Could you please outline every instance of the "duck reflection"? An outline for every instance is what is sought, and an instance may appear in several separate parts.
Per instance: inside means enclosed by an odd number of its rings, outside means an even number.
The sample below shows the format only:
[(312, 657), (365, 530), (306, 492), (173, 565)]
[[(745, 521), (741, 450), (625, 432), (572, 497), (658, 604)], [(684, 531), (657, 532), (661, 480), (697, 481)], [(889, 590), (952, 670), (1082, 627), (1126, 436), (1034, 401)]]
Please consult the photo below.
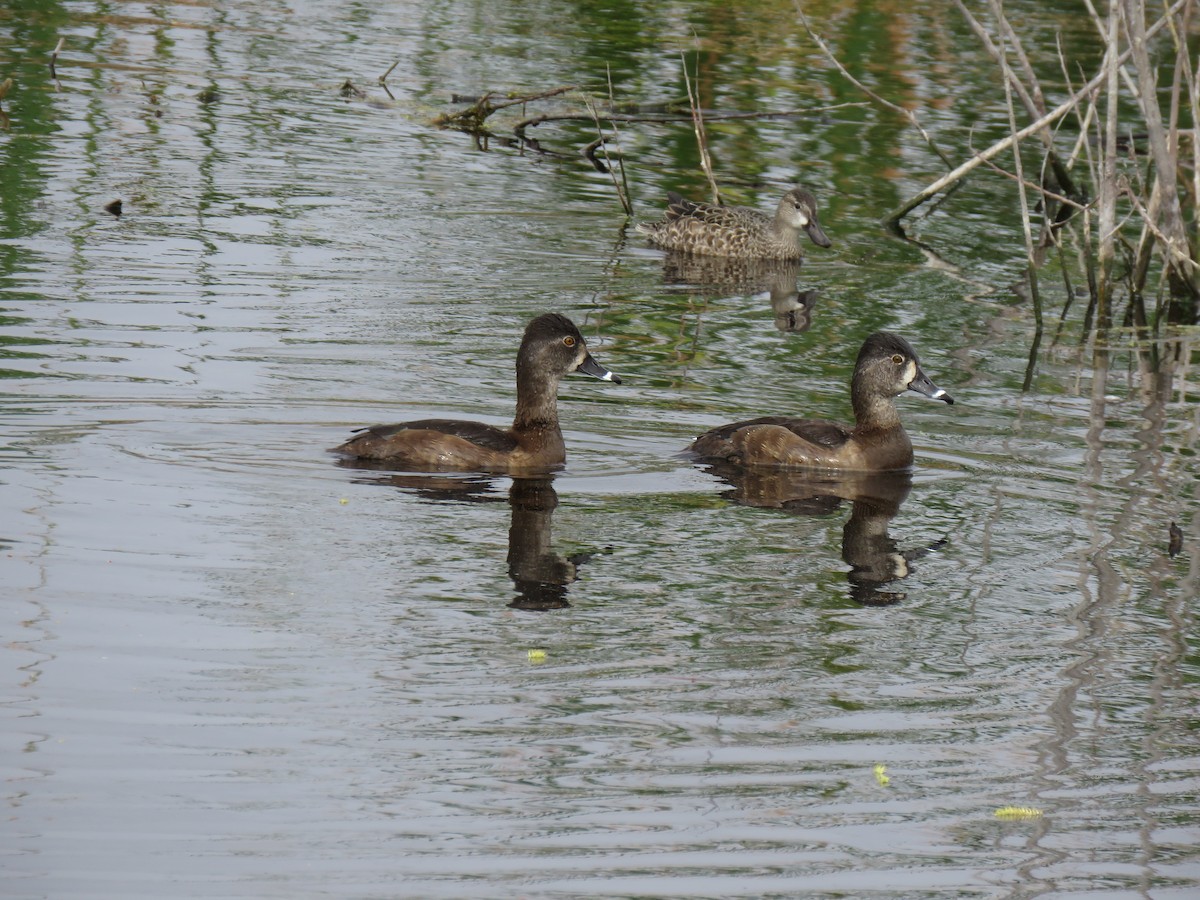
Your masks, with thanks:
[(812, 311), (819, 293), (816, 289), (800, 290), (797, 284), (801, 268), (801, 260), (739, 259), (694, 255), (671, 252), (663, 259), (663, 280), (669, 284), (686, 284), (747, 294), (768, 294), (777, 330), (798, 333), (808, 330), (812, 322)]
[(913, 570), (911, 562), (945, 546), (945, 538), (922, 548), (901, 552), (888, 527), (912, 488), (911, 474), (904, 472), (876, 473), (844, 473), (825, 477), (809, 472), (742, 468), (731, 464), (712, 464), (705, 468), (732, 486), (721, 495), (745, 506), (781, 509), (797, 515), (820, 516), (832, 514), (845, 502), (851, 502), (851, 514), (843, 529), (842, 558), (851, 568), (847, 575), (852, 599), (863, 606), (888, 606), (904, 601), (907, 593), (888, 587), (908, 576)]
[(509, 532), (508, 571), (518, 595), (508, 604), (512, 608), (532, 610), (548, 610), (570, 606), (567, 599), (568, 587), (578, 578), (578, 568), (594, 557), (597, 553), (582, 553), (566, 556), (554, 551), (551, 540), (552, 511), (558, 506), (558, 497), (550, 478), (520, 478), (513, 480), (508, 494), (512, 512)]
[[(594, 557), (596, 552), (565, 555), (556, 552), (552, 545), (552, 516), (559, 502), (552, 476), (512, 478), (507, 498), (511, 508), (507, 558), (508, 572), (517, 594), (508, 604), (510, 608), (542, 611), (569, 607), (568, 587), (577, 580), (579, 567)], [(391, 485), (421, 498), (436, 502), (493, 503), (501, 501), (494, 478), (426, 475), (382, 474), (371, 482)], [(377, 469), (370, 461), (345, 460), (338, 463), (350, 468)]]

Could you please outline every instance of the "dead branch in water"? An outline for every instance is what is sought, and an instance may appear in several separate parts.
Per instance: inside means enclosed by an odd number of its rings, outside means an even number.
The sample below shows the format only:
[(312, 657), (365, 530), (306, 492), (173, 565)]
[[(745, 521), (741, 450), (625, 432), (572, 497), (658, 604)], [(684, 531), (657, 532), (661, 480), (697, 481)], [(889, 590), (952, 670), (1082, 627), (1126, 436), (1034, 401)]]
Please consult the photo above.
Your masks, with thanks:
[(494, 92), (488, 92), (479, 97), (472, 105), (460, 111), (439, 116), (432, 121), (435, 126), (445, 128), (453, 128), (471, 133), (485, 132), (484, 122), (495, 112), (516, 105), (521, 105), (578, 90), (578, 86), (570, 85), (536, 93), (507, 98), (493, 102)]
[[(654, 106), (643, 112), (644, 107), (616, 104), (610, 75), (607, 99), (603, 100), (575, 86), (566, 86), (529, 94), (510, 95), (499, 101), (494, 91), (478, 96), (453, 96), (453, 102), (470, 104), (464, 108), (438, 116), (432, 122), (438, 127), (458, 130), (472, 135), (482, 149), (492, 141), (566, 160), (574, 155), (548, 149), (528, 133), (530, 129), (549, 123), (589, 123), (598, 134), (579, 151), (597, 171), (611, 175), (622, 209), (633, 214), (629, 186), (619, 149), (615, 158), (610, 155), (605, 129), (611, 129), (619, 141), (621, 124), (691, 124), (700, 143), (702, 164), (717, 203), (719, 195), (707, 146), (705, 121), (763, 120), (814, 117), (842, 109), (869, 106), (867, 102), (852, 102), (802, 109), (749, 112), (716, 112), (703, 110), (692, 90), (692, 82), (684, 63), (684, 75), (689, 95), (688, 108), (674, 111), (671, 104)], [(511, 138), (495, 130), (489, 124), (490, 117), (504, 109), (559, 97), (572, 93), (570, 101), (583, 107), (582, 111), (570, 109), (524, 117), (510, 126)]]

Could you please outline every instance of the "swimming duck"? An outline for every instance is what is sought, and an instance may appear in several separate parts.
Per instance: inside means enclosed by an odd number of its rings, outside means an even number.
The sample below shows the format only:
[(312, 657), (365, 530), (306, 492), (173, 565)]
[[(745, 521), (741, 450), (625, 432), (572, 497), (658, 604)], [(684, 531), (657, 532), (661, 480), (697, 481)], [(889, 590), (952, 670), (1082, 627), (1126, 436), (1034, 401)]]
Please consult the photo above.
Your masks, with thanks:
[(565, 463), (566, 453), (557, 413), (557, 388), (562, 377), (576, 370), (619, 385), (619, 377), (595, 361), (577, 327), (565, 316), (549, 312), (532, 320), (527, 327), (518, 352), (516, 364), (516, 413), (511, 430), (467, 420), (432, 419), (358, 429), (357, 435), (331, 451), (360, 460), (386, 461), (390, 465), (424, 471), (475, 471), (498, 472), (551, 468)]
[(798, 259), (803, 255), (800, 239), (802, 229), (817, 246), (828, 247), (832, 244), (819, 224), (816, 200), (808, 190), (796, 187), (783, 196), (773, 217), (752, 208), (717, 206), (691, 201), (674, 192), (668, 192), (668, 207), (663, 221), (637, 224), (636, 229), (653, 243), (666, 249), (702, 255), (743, 258)]
[(851, 398), (856, 422), (853, 428), (831, 422), (772, 416), (724, 425), (701, 435), (687, 448), (699, 458), (732, 461), (740, 465), (884, 472), (909, 468), (913, 461), (912, 444), (900, 421), (894, 399), (907, 389), (953, 405), (952, 396), (937, 386), (922, 371), (917, 354), (907, 341), (895, 334), (879, 331), (865, 341), (858, 355), (851, 384)]

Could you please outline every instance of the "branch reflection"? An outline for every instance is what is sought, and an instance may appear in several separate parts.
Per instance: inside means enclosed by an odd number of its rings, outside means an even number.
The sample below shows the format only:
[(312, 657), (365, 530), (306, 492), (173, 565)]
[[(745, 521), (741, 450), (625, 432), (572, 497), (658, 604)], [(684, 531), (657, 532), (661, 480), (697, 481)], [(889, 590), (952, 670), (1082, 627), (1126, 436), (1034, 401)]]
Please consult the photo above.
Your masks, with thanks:
[(913, 572), (912, 562), (946, 545), (949, 541), (942, 539), (916, 550), (901, 551), (889, 532), (890, 522), (898, 513), (912, 486), (911, 474), (906, 472), (821, 474), (812, 472), (759, 469), (752, 470), (729, 464), (709, 464), (705, 469), (730, 484), (732, 489), (721, 494), (744, 506), (780, 509), (797, 515), (824, 516), (835, 512), (847, 501), (851, 503), (851, 514), (843, 529), (842, 558), (851, 568), (847, 574), (852, 600), (864, 606), (888, 606), (903, 602), (907, 593), (890, 587)]

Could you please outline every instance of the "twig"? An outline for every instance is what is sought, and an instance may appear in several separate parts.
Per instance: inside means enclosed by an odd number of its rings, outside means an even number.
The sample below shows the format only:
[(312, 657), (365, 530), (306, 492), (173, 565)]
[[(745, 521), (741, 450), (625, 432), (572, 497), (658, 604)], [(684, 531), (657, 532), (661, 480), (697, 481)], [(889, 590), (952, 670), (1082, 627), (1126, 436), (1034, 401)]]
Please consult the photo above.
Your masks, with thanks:
[(56, 68), (56, 63), (59, 55), (65, 44), (65, 38), (60, 38), (54, 50), (51, 55), (49, 62), (49, 68), (51, 77), (57, 84), (58, 78)]
[(1136, 192), (1127, 187), (1122, 193), (1129, 198), (1132, 204), (1141, 217), (1147, 229), (1152, 233), (1162, 246), (1165, 254), (1170, 257), (1172, 263), (1181, 268), (1189, 269), (1194, 273), (1200, 272), (1200, 263), (1190, 257), (1173, 242), (1168, 237), (1156, 224), (1153, 209), (1154, 193), (1151, 198), (1151, 209), (1147, 209)]
[(603, 152), (607, 165), (604, 170), (609, 174), (611, 178), (621, 204), (627, 215), (632, 215), (633, 211), (626, 191), (618, 181), (614, 169), (612, 161), (608, 154), (607, 145), (598, 116), (590, 99), (587, 100), (588, 110), (592, 112), (598, 136), (597, 140), (589, 144), (585, 153), (594, 163), (598, 162), (593, 152), (598, 148)]
[(482, 130), (484, 121), (495, 112), (516, 105), (520, 105), (577, 90), (577, 86), (569, 85), (529, 95), (525, 95), (496, 102), (492, 102), (493, 92), (486, 93), (471, 106), (458, 112), (438, 116), (433, 123), (439, 127), (460, 127), (469, 132)]
[(385, 85), (388, 77), (399, 64), (401, 60), (397, 59), (386, 71), (383, 75), (379, 76), (378, 81), (379, 85)]
[(693, 89), (684, 54), (681, 51), (681, 63), (690, 106), (694, 131), (697, 141), (700, 158), (701, 167), (708, 180), (712, 194), (714, 205), (721, 206), (719, 187), (715, 179), (704, 126), (703, 116)]
[(988, 158), (984, 163), (990, 170), (1010, 180), (1018, 183), (1025, 189), (1036, 191), (1048, 200), (1053, 200), (1078, 211), (1088, 211), (1095, 202), (1084, 204), (1072, 199), (1006, 170)]
[[(1104, 41), (1106, 36), (1105, 25), (1095, 8), (1092, 0), (1083, 0), (1100, 40)], [(1121, 77), (1131, 95), (1136, 100), (1140, 99), (1137, 85), (1133, 80), (1126, 67), (1123, 65), (1119, 67)]]

